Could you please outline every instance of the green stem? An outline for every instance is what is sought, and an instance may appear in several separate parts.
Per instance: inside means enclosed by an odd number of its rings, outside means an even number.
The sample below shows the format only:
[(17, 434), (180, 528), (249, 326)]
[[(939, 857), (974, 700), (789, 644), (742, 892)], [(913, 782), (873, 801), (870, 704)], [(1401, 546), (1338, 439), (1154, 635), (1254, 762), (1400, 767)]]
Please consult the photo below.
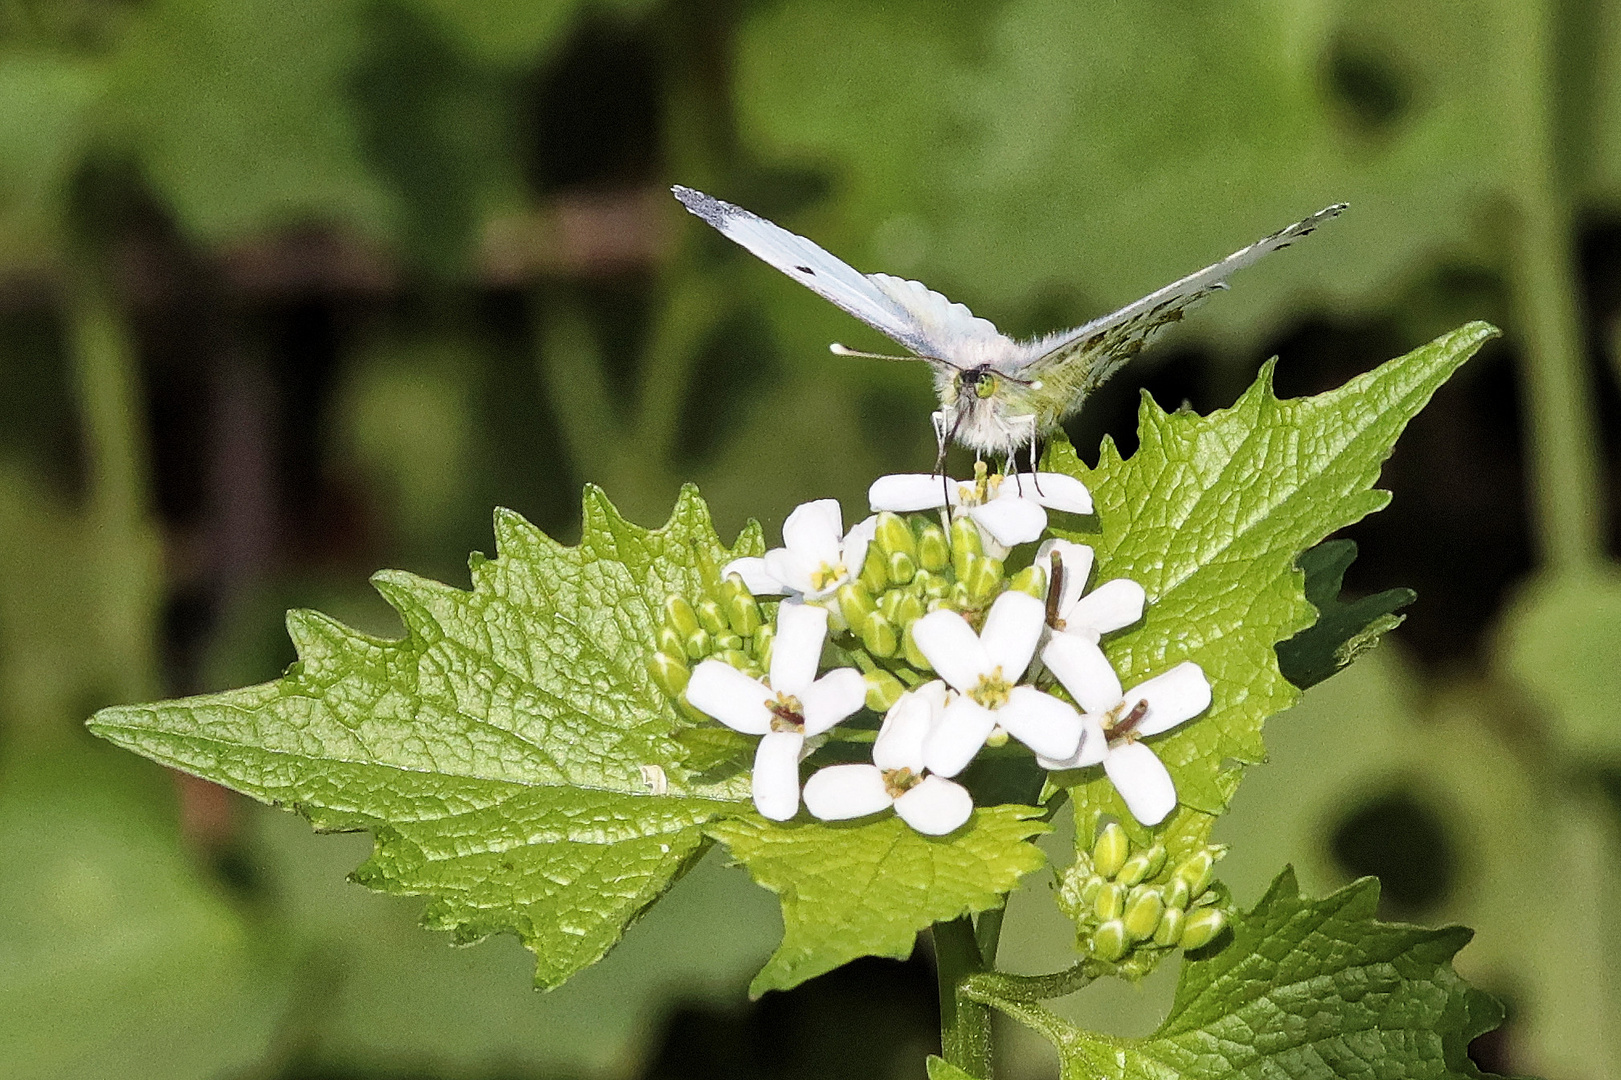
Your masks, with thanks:
[(148, 519), (147, 452), (139, 420), (142, 416), (131, 345), (115, 307), (94, 274), (86, 274), (72, 294), (70, 306), (72, 358), (89, 474), (88, 516), (97, 537), (98, 615), (94, 631), (100, 638), (120, 700), (133, 701), (155, 698), (160, 690), (154, 630), (161, 580), (161, 551)]
[(1096, 977), (1092, 970), (1093, 960), (1084, 960), (1067, 969), (1044, 975), (1029, 976), (1002, 972), (986, 971), (971, 976), (964, 984), (965, 991), (970, 987), (979, 995), (988, 995), (998, 1000), (1010, 1000), (1032, 1002), (1066, 996), (1089, 985)]
[(1511, 285), (1514, 319), (1525, 348), (1524, 371), (1534, 507), (1544, 563), (1555, 571), (1578, 572), (1599, 562), (1603, 551), (1598, 444), (1583, 353), (1571, 239), (1571, 210), (1556, 158), (1556, 78), (1551, 5), (1526, 2), (1511, 8), (1519, 22), (1514, 29), (1516, 63), (1508, 74), (1509, 145), (1517, 148), (1513, 180), (1519, 217), (1515, 231)]
[(947, 922), (936, 923), (933, 928), (941, 1018), (942, 1053), (946, 1061), (980, 1080), (990, 1080), (992, 1073), (992, 1037), (990, 1008), (985, 1004), (964, 998), (958, 990), (969, 977), (983, 971), (984, 965), (971, 919), (964, 917)]
[(967, 979), (962, 986), (959, 997), (967, 1001), (973, 1001), (985, 1006), (992, 1006), (1041, 1035), (1054, 1045), (1062, 1050), (1074, 1030), (1073, 1026), (1037, 1002), (1005, 997), (997, 993), (992, 984), (984, 982), (984, 974)]

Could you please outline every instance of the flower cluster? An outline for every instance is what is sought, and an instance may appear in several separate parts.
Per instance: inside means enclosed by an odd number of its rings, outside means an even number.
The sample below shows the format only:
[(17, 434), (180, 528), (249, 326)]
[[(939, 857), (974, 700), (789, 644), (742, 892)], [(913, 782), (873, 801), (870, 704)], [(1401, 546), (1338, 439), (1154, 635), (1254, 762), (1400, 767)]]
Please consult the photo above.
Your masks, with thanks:
[(1110, 822), (1098, 831), (1090, 851), (1078, 851), (1076, 861), (1059, 876), (1058, 906), (1077, 923), (1079, 948), (1095, 961), (1136, 977), (1145, 974), (1172, 948), (1196, 949), (1214, 940), (1227, 925), (1220, 887), (1212, 888), (1215, 864), (1227, 851), (1223, 846), (1202, 846), (1174, 865), (1168, 865), (1166, 848), (1156, 843), (1146, 848), (1135, 848), (1120, 825)]
[[(1051, 771), (1101, 765), (1133, 815), (1146, 825), (1161, 822), (1177, 804), (1174, 781), (1144, 738), (1169, 730), (1208, 709), (1211, 689), (1198, 665), (1186, 661), (1125, 691), (1099, 643), (1104, 635), (1141, 620), (1147, 599), (1141, 584), (1122, 577), (1087, 589), (1095, 557), (1090, 547), (1057, 538), (1043, 542), (1027, 567), (1009, 576), (1005, 566), (1014, 549), (1045, 534), (1048, 510), (1090, 513), (1091, 496), (1077, 479), (1053, 472), (998, 477), (979, 465), (971, 482), (920, 474), (881, 477), (868, 492), (873, 514), (846, 531), (838, 501), (823, 499), (795, 508), (783, 525), (783, 547), (727, 564), (718, 596), (669, 598), (651, 671), (660, 687), (689, 711), (758, 738), (752, 780), (755, 807), (768, 819), (787, 821), (799, 812), (801, 763), (829, 736), (859, 743), (862, 734), (828, 735), (865, 705), (886, 715), (871, 745), (871, 762), (831, 764), (814, 772), (803, 785), (804, 807), (822, 821), (858, 818), (889, 810), (919, 832), (942, 836), (964, 825), (974, 810), (969, 790), (956, 780), (985, 748), (1016, 739)], [(857, 666), (836, 666), (817, 677), (831, 635), (836, 651)], [(756, 596), (779, 596), (773, 621)]]

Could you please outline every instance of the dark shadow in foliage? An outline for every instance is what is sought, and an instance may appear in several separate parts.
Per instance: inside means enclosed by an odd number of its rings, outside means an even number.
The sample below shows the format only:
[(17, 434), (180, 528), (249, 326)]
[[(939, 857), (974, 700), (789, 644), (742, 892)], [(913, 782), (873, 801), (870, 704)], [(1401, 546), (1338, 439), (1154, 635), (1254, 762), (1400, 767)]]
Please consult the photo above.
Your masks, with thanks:
[(1416, 917), (1439, 908), (1455, 890), (1458, 874), (1456, 846), (1440, 815), (1406, 789), (1397, 787), (1361, 803), (1334, 826), (1328, 845), (1336, 862), (1348, 877), (1376, 876), (1381, 882), (1381, 911), (1388, 917)]
[(387, 177), (404, 207), (405, 252), (419, 272), (432, 279), (450, 279), (463, 269), (474, 249), (478, 220), (481, 177), (499, 171), (492, 148), (512, 146), (516, 141), (496, 106), (502, 99), (490, 76), (462, 55), (450, 35), (418, 6), (382, 0), (366, 8), (362, 31), (367, 46), (349, 84), (365, 154), (380, 174)]
[(1340, 594), (1345, 573), (1356, 557), (1357, 549), (1354, 540), (1330, 540), (1302, 553), (1296, 564), (1305, 573), (1304, 596), (1319, 612), (1316, 623), (1276, 646), (1280, 670), (1296, 686), (1304, 690), (1341, 670), (1363, 652), (1377, 644), (1382, 635), (1400, 624), (1406, 617), (1395, 613), (1418, 598), (1412, 589), (1396, 588), (1354, 601), (1341, 601)]
[[(739, 310), (722, 321), (701, 344), (691, 369), (681, 410), (681, 423), (674, 448), (680, 464), (705, 464), (721, 447), (729, 430), (744, 421), (751, 407), (781, 379), (781, 362), (777, 344), (765, 319), (750, 310)], [(778, 453), (791, 454), (791, 448), (777, 447)]]
[(678, 1009), (665, 1023), (663, 1034), (642, 1080), (817, 1080), (831, 1076), (846, 1080), (879, 1080), (918, 1073), (926, 1053), (939, 1053), (938, 1006), (932, 966), (917, 953), (905, 963), (870, 958), (858, 960), (787, 992), (773, 993), (741, 1010), (723, 1010), (699, 1006)]
[(1415, 96), (1414, 80), (1390, 50), (1362, 37), (1341, 33), (1330, 42), (1322, 61), (1322, 77), (1327, 97), (1335, 105), (1346, 126), (1356, 134), (1372, 137), (1390, 136), (1411, 111)]

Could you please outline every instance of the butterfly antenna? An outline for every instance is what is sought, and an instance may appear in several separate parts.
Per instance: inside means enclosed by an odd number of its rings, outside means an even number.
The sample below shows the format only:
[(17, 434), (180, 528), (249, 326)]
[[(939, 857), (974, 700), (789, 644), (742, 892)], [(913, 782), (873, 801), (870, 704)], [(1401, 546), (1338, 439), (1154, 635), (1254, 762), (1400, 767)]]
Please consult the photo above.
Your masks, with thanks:
[(938, 363), (959, 371), (965, 370), (961, 366), (943, 358), (926, 355), (902, 355), (880, 354), (850, 349), (842, 344), (836, 342), (829, 345), (830, 353), (840, 356), (875, 359), (898, 362), (923, 361)]

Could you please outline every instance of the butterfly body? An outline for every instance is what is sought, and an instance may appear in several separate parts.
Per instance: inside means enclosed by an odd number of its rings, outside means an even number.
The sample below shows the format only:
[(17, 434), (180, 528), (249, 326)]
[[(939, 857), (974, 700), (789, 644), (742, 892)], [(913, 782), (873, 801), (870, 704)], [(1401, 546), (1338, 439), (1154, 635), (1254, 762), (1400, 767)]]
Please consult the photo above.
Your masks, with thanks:
[[(1155, 331), (1182, 318), (1185, 310), (1226, 285), (1229, 274), (1290, 243), (1344, 210), (1344, 204), (1335, 204), (1117, 311), (1082, 326), (1021, 342), (1002, 334), (993, 324), (918, 282), (879, 273), (863, 275), (817, 245), (743, 209), (679, 185), (672, 190), (688, 210), (755, 255), (909, 349), (915, 358), (932, 365), (941, 408), (934, 420), (942, 451), (953, 440), (987, 457), (1011, 459), (1017, 449), (1029, 447), (1080, 408), (1092, 391), (1140, 351)], [(871, 355), (833, 346), (835, 353)]]

